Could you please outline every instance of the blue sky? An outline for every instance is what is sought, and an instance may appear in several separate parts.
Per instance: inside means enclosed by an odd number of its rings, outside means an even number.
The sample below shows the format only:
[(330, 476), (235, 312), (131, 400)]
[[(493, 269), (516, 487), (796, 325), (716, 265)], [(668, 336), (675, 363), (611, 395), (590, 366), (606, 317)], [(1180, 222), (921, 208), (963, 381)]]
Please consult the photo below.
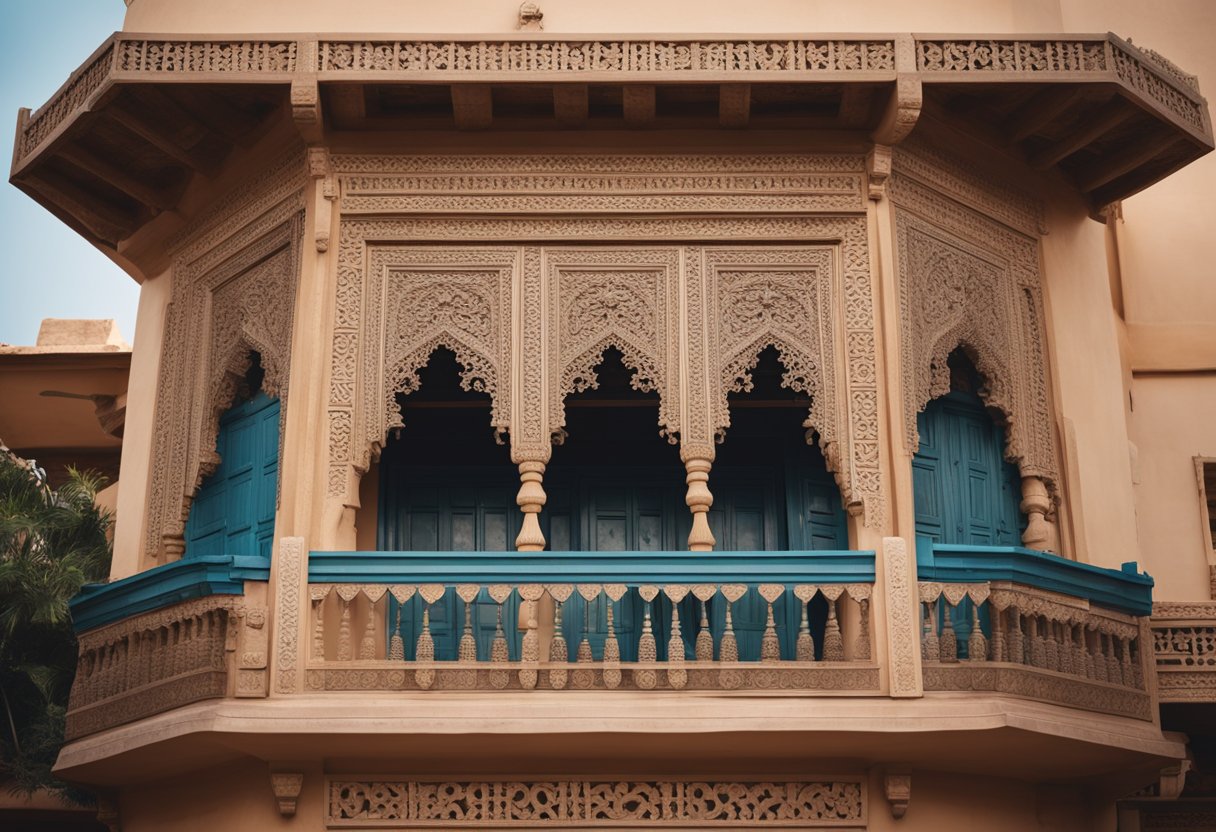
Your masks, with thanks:
[(5, 253), (0, 271), (0, 343), (33, 344), (42, 317), (115, 318), (126, 340), (133, 340), (139, 286), (124, 271), (7, 181), (18, 107), (38, 108), (110, 33), (121, 28), (125, 7), (123, 0), (38, 0), (34, 2), (3, 2), (3, 24), (0, 28), (0, 159), (4, 160), (5, 172), (0, 190), (0, 249)]

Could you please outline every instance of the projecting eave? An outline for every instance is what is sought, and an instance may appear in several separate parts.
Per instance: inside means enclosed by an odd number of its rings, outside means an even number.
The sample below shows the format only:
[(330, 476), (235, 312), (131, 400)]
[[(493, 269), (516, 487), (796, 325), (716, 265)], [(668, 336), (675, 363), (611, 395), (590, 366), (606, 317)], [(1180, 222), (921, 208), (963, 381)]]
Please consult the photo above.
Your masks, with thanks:
[(189, 37), (119, 33), (107, 40), (39, 110), (19, 113), (11, 181), (93, 242), (112, 250), (160, 213), (174, 209), (192, 180), (216, 178), (235, 148), (255, 145), (282, 122), (293, 121), (308, 142), (389, 131), (590, 131), (701, 130), (828, 131), (882, 144), (896, 144), (913, 128), (922, 110), (957, 131), (993, 144), (1038, 170), (1059, 170), (1097, 209), (1149, 186), (1214, 148), (1210, 116), (1195, 79), (1162, 57), (1110, 34), (1071, 36), (850, 35), (696, 36), (562, 36), (292, 35)]

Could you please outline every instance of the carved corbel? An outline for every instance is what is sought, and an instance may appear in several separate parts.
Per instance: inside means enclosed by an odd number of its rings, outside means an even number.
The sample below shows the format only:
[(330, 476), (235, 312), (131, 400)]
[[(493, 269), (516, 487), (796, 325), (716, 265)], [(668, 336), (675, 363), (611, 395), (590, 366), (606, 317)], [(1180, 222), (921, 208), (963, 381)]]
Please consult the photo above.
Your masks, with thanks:
[(892, 816), (896, 819), (902, 819), (907, 811), (910, 802), (911, 788), (911, 767), (888, 767), (884, 773), (884, 795), (890, 806)]
[(917, 123), (923, 104), (923, 89), (916, 67), (915, 44), (910, 35), (896, 38), (895, 50), (897, 77), (878, 127), (870, 136), (876, 144), (896, 145), (909, 135)]
[(1192, 765), (1190, 760), (1181, 760), (1177, 764), (1161, 769), (1159, 784), (1159, 796), (1164, 799), (1174, 800), (1180, 796), (1185, 786), (1186, 776)]
[(879, 201), (885, 196), (887, 180), (891, 173), (892, 167), (892, 149), (889, 145), (875, 144), (870, 149), (866, 158), (866, 168), (868, 183), (868, 195), (870, 200)]
[(290, 89), (290, 100), (293, 119), (299, 131), (306, 141), (310, 143), (321, 141), (322, 135), (322, 121), (318, 79), (314, 76), (293, 80)]
[(271, 773), (271, 787), (281, 815), (285, 817), (292, 817), (296, 814), (298, 798), (302, 790), (303, 774), (299, 773)]

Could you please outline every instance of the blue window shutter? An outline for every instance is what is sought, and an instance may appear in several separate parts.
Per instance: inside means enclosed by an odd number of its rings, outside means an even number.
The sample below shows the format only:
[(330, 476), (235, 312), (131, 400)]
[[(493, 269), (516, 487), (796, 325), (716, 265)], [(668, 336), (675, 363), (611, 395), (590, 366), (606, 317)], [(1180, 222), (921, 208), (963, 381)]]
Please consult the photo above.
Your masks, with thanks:
[(280, 401), (259, 393), (250, 400), (234, 405), (221, 417), (216, 448), (222, 462), (201, 486), (193, 501), (186, 528), (186, 558), (212, 555), (269, 556), (274, 533), (274, 520), (277, 501)]

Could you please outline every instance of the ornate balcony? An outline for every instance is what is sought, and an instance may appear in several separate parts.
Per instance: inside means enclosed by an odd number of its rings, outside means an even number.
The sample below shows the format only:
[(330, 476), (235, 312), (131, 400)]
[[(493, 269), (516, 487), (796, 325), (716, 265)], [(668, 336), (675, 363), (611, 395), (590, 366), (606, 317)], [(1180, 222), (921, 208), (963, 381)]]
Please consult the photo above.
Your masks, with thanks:
[[(879, 672), (873, 661), (870, 608), (874, 577), (873, 552), (818, 552), (700, 553), (681, 552), (622, 553), (548, 552), (541, 557), (510, 553), (312, 553), (309, 564), (310, 644), (305, 686), (310, 690), (550, 689), (555, 690), (783, 690), (832, 693), (879, 692)], [(493, 610), (494, 634), (479, 647), (474, 619), (478, 605)], [(446, 656), (433, 627), (440, 610), (449, 636)], [(412, 603), (416, 625), (402, 625), (402, 610)], [(745, 611), (750, 631), (735, 632)]]

